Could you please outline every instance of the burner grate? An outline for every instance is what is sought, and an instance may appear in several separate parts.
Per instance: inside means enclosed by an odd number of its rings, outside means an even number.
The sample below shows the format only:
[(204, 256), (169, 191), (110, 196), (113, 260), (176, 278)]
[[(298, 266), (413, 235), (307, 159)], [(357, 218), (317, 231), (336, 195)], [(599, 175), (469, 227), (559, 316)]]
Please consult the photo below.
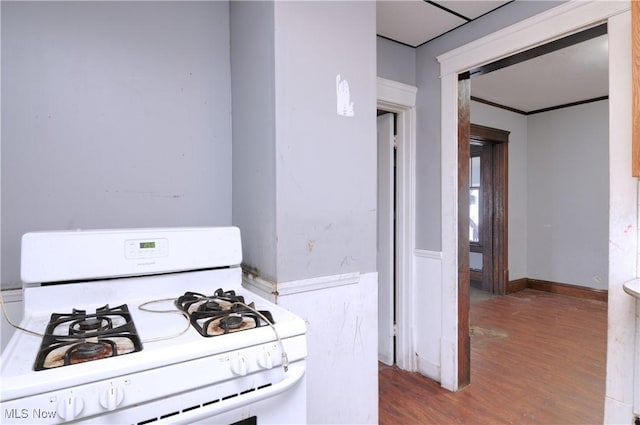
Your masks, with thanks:
[(73, 309), (71, 314), (53, 313), (48, 324), (39, 349), (34, 366), (35, 371), (44, 370), (137, 352), (142, 350), (142, 343), (139, 337), (127, 306), (126, 304), (112, 308), (107, 305), (97, 309), (95, 313), (89, 314), (84, 310)]
[(193, 327), (203, 336), (208, 337), (217, 336), (255, 328), (268, 324), (260, 315), (264, 316), (271, 324), (275, 323), (270, 311), (259, 311), (260, 314), (256, 313), (254, 303), (246, 305), (243, 296), (236, 295), (235, 291), (225, 291), (218, 288), (211, 297), (195, 292), (187, 292), (176, 300), (175, 304), (179, 309), (187, 314)]

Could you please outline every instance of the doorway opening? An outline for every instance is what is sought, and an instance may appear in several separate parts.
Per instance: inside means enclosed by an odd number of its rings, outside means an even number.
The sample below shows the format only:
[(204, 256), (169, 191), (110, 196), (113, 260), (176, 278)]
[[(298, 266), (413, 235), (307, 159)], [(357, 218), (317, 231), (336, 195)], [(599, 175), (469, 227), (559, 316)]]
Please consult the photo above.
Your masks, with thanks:
[[(474, 220), (462, 215), (469, 215), (469, 199), (463, 199), (462, 191), (475, 190), (469, 184), (473, 179), (473, 162), (469, 157), (487, 158), (484, 162), (489, 162), (489, 157), (478, 144), (468, 145), (470, 138), (472, 116), (470, 112), (471, 91), (471, 78), (541, 56), (606, 34), (606, 24), (602, 24), (586, 30), (484, 66), (460, 74), (458, 85), (458, 192), (458, 227), (458, 257), (459, 261), (458, 274), (458, 282), (459, 294), (457, 310), (459, 318), (458, 337), (458, 386), (464, 386), (470, 383), (470, 345), (468, 324), (469, 310), (468, 286), (474, 277), (487, 289), (503, 295), (507, 290), (508, 277), (506, 263), (502, 269), (499, 265), (496, 274), (492, 264), (480, 273), (474, 272), (473, 267), (474, 254), (479, 252), (484, 255), (487, 244), (490, 254), (494, 245), (478, 232), (478, 240), (469, 242), (468, 238), (462, 238), (463, 230), (468, 231)], [(477, 207), (480, 217), (484, 211), (489, 215), (493, 210), (479, 194)], [(536, 227), (527, 221), (527, 225), (533, 229), (531, 235), (536, 237), (543, 233), (547, 227), (551, 228), (553, 224), (546, 224)], [(560, 209), (569, 210), (571, 206), (559, 207), (550, 200), (544, 207), (551, 210), (555, 204), (556, 212)], [(560, 179), (541, 185), (547, 188), (563, 184), (565, 180)], [(549, 239), (557, 240), (563, 229), (556, 227)], [(550, 163), (557, 163), (556, 156), (545, 165), (547, 174), (551, 173)], [(462, 270), (465, 260), (469, 262), (470, 271)], [(493, 287), (493, 278), (501, 280), (497, 289)], [(576, 106), (577, 102), (558, 106), (560, 108)], [(530, 114), (546, 112), (557, 108), (546, 108)], [(549, 260), (557, 262), (568, 260), (561, 255), (555, 255), (563, 260)], [(610, 219), (606, 218), (603, 220), (604, 228)], [(535, 186), (527, 184), (527, 197), (530, 188)], [(557, 197), (566, 201), (571, 196)], [(571, 158), (567, 158), (564, 167), (571, 162)], [(478, 194), (482, 182), (477, 181)], [(575, 216), (577, 211), (574, 207), (572, 212)], [(487, 264), (483, 255), (483, 266)], [(543, 183), (544, 179), (534, 180)], [(528, 154), (527, 161), (533, 156)], [(598, 102), (604, 99), (593, 99)], [(578, 103), (588, 103), (592, 100)], [(609, 165), (605, 164), (603, 170)], [(575, 175), (575, 172), (567, 175)], [(551, 247), (547, 245), (550, 252)], [(572, 284), (577, 282), (566, 282)]]
[(377, 197), (377, 259), (378, 281), (378, 360), (387, 365), (394, 365), (396, 361), (396, 331), (397, 327), (396, 318), (396, 213), (396, 114), (378, 110), (377, 119), (378, 184)]
[(469, 237), (469, 259), (471, 287), (492, 295), (505, 295), (508, 277), (508, 148), (509, 132), (502, 130), (476, 124), (470, 124), (469, 193), (470, 204)]
[[(386, 233), (390, 235), (384, 243), (393, 257), (393, 285), (389, 284), (383, 289), (378, 285), (379, 292), (396, 293), (392, 300), (386, 299), (385, 303), (390, 306), (384, 317), (388, 318), (382, 321), (379, 313), (379, 327), (385, 328), (379, 335), (396, 335), (388, 352), (392, 353), (387, 359), (403, 370), (414, 371), (416, 366), (413, 344), (412, 331), (413, 303), (413, 267), (414, 233), (415, 224), (413, 211), (415, 203), (414, 184), (415, 141), (416, 127), (415, 111), (416, 87), (378, 77), (377, 82), (377, 106), (379, 110), (392, 113), (395, 119), (395, 172), (390, 158), (384, 167), (388, 175), (395, 175), (394, 193), (391, 200), (387, 200), (388, 209), (396, 212), (392, 215), (394, 222)], [(388, 344), (389, 337), (379, 338)], [(378, 235), (379, 244), (382, 235)], [(390, 311), (396, 312), (391, 316)]]

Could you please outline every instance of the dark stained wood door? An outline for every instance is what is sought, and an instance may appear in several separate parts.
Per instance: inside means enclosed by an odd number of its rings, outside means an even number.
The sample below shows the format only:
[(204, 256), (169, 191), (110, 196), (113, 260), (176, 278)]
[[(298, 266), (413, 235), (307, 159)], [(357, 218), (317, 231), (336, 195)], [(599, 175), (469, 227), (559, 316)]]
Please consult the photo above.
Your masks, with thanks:
[[(508, 278), (508, 160), (508, 144), (509, 132), (489, 127), (470, 124), (470, 159), (469, 163), (470, 187), (470, 216), (475, 214), (477, 230), (477, 237), (473, 238), (472, 225), (469, 231), (470, 279), (472, 284), (477, 282), (480, 289), (496, 294), (505, 295)], [(470, 225), (475, 220), (470, 217)]]
[(493, 281), (493, 236), (494, 232), (493, 225), (493, 211), (494, 207), (493, 196), (493, 145), (486, 143), (481, 144), (472, 144), (470, 150), (470, 221), (469, 234), (470, 246), (469, 251), (470, 279), (472, 286), (494, 294)]

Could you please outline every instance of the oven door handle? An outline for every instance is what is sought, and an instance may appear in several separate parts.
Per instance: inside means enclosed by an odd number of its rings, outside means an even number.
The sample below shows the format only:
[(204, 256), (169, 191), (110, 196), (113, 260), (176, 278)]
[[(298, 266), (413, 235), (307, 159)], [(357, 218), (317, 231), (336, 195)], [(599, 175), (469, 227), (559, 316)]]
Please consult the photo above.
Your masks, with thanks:
[[(173, 423), (190, 424), (201, 419), (210, 418), (228, 411), (246, 406), (277, 395), (282, 393), (290, 389), (298, 383), (303, 377), (305, 373), (305, 368), (302, 364), (297, 367), (291, 365), (285, 379), (277, 383), (264, 388), (223, 400), (211, 405), (201, 407), (166, 419), (167, 423)], [(160, 420), (154, 423), (162, 424), (166, 422), (164, 420)]]

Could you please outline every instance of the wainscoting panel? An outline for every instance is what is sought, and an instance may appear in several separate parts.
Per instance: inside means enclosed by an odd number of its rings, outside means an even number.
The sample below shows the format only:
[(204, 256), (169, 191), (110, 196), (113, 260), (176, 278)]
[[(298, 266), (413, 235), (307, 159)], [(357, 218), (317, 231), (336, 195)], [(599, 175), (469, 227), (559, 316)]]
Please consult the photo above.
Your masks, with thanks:
[(441, 341), (443, 337), (442, 332), (442, 272), (442, 256), (441, 252), (416, 249), (414, 253), (414, 296), (415, 303), (413, 307), (414, 315), (414, 344), (416, 359), (416, 368), (419, 373), (437, 381), (441, 381)]

